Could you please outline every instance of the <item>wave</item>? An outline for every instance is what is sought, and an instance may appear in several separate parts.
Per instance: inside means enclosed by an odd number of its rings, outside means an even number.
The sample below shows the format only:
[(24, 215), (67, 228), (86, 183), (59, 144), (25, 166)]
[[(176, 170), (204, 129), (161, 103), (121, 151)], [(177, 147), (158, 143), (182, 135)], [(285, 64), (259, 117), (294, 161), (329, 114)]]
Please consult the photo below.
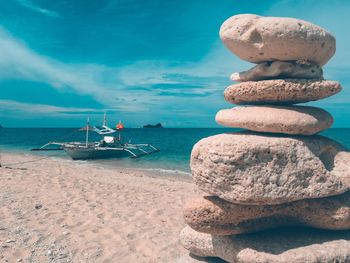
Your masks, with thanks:
[(142, 171), (153, 172), (163, 173), (168, 174), (177, 175), (181, 174), (179, 175), (191, 176), (191, 174), (192, 173), (179, 170), (175, 170), (160, 168), (129, 168), (129, 169)]
[(142, 167), (132, 166), (128, 165), (118, 166), (118, 164), (114, 163), (105, 162), (106, 160), (72, 160), (68, 158), (63, 158), (59, 157), (57, 158), (53, 157), (52, 159), (57, 159), (57, 160), (71, 163), (84, 165), (101, 166), (108, 168), (112, 168), (119, 167), (123, 169), (148, 172), (153, 172), (163, 174), (174, 175), (191, 176), (191, 174), (192, 173), (181, 170), (175, 169), (169, 169), (157, 167)]
[[(5, 150), (1, 149), (5, 152), (22, 155), (28, 157), (32, 158), (31, 162), (38, 161), (45, 157), (58, 162), (78, 165), (82, 165), (101, 166), (110, 168), (113, 167), (113, 168), (117, 166), (124, 169), (135, 170), (140, 171), (157, 173), (159, 174), (172, 175), (191, 176), (191, 173), (181, 169), (175, 169), (158, 167), (150, 167), (134, 166), (124, 160), (118, 160), (118, 163), (115, 163), (115, 160), (112, 162), (104, 160), (72, 160), (67, 156), (61, 153), (60, 154), (54, 153), (56, 154), (40, 154), (32, 152), (26, 152), (22, 150), (14, 149), (7, 149)], [(153, 162), (153, 166), (157, 166), (157, 164)], [(124, 163), (124, 165), (120, 164)]]

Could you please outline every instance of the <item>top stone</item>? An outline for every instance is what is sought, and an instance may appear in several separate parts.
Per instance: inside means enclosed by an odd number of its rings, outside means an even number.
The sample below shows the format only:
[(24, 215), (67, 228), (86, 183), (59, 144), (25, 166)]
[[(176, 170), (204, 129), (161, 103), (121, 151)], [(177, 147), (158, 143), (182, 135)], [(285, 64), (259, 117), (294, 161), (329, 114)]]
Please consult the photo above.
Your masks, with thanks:
[(235, 54), (242, 59), (251, 62), (256, 63), (279, 60), (283, 61), (306, 60), (317, 64), (321, 66), (327, 63), (330, 58), (334, 55), (336, 48), (336, 42), (334, 37), (323, 28), (302, 20), (290, 18), (274, 17), (263, 17), (250, 14), (234, 15), (226, 20), (222, 25), (220, 29), (220, 36), (225, 45)]

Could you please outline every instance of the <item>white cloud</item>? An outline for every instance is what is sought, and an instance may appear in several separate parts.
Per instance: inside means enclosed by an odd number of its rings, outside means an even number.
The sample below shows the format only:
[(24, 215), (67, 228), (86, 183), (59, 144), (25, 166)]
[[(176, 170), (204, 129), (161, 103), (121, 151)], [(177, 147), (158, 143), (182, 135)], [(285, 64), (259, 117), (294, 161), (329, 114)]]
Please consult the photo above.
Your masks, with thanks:
[(19, 116), (44, 115), (50, 117), (68, 117), (72, 115), (72, 113), (76, 116), (97, 115), (101, 115), (105, 112), (121, 112), (125, 111), (128, 112), (134, 110), (141, 110), (136, 106), (131, 109), (122, 105), (116, 108), (106, 108), (102, 109), (88, 108), (66, 107), (49, 105), (47, 104), (37, 104), (20, 102), (13, 100), (0, 100), (0, 106), (1, 110), (0, 112), (0, 116), (7, 117), (12, 114)]
[[(178, 94), (183, 92), (187, 94), (201, 95), (214, 91), (221, 95), (225, 87), (221, 80), (214, 80), (215, 77), (226, 77), (229, 84), (228, 76), (231, 72), (231, 68), (237, 67), (243, 63), (231, 56), (231, 59), (222, 59), (227, 56), (227, 51), (219, 45), (215, 46), (208, 56), (198, 63), (182, 63), (158, 61), (140, 61), (122, 68), (111, 67), (95, 64), (69, 64), (38, 54), (4, 30), (0, 28), (0, 71), (0, 78), (29, 80), (47, 84), (58, 90), (64, 91), (70, 89), (77, 93), (91, 96), (108, 108), (117, 108), (122, 111), (139, 112), (153, 111), (160, 115), (160, 110), (165, 108), (170, 104), (174, 107), (180, 107), (187, 103), (187, 97), (173, 99)], [(152, 89), (152, 85), (159, 84), (175, 84), (164, 90)], [(198, 98), (193, 103), (193, 110), (201, 109), (203, 100)], [(131, 86), (147, 86), (150, 88), (143, 91), (127, 89)], [(161, 91), (166, 91), (167, 96), (160, 96)], [(210, 76), (214, 77), (209, 82), (205, 82)], [(214, 101), (211, 105), (219, 104)], [(182, 85), (181, 89), (175, 85)], [(170, 78), (171, 74), (176, 75)], [(187, 84), (189, 88), (185, 89)]]
[[(43, 104), (36, 104), (20, 102), (13, 100), (0, 100), (0, 119), (2, 120), (2, 124), (6, 126), (8, 125), (18, 127), (22, 126), (39, 127), (48, 126), (57, 127), (59, 126), (66, 127), (67, 124), (74, 127), (84, 124), (88, 116), (92, 125), (100, 124), (102, 121), (102, 116), (104, 112), (106, 112), (111, 125), (114, 125), (121, 115), (123, 111), (132, 111), (139, 110), (134, 108), (132, 109), (123, 107), (98, 109), (92, 108), (66, 107)], [(137, 121), (132, 117), (128, 119), (122, 119), (126, 121), (127, 127), (137, 126)]]
[[(193, 126), (209, 116), (213, 116), (216, 110), (222, 108), (225, 104), (222, 94), (226, 85), (230, 84), (229, 77), (231, 73), (248, 69), (252, 64), (241, 60), (227, 50), (218, 38), (211, 49), (203, 59), (197, 62), (162, 61), (158, 60), (137, 61), (132, 64), (119, 68), (96, 64), (69, 64), (37, 53), (20, 40), (12, 36), (4, 29), (0, 28), (0, 78), (19, 79), (41, 82), (49, 85), (58, 90), (64, 91), (68, 89), (76, 93), (90, 96), (102, 104), (107, 109), (119, 110), (121, 112), (138, 114), (143, 121), (148, 121), (154, 119), (170, 121), (175, 118), (180, 122), (185, 120), (193, 122)], [(344, 24), (350, 10), (339, 5), (331, 5), (312, 0), (308, 1), (293, 1), (294, 8), (285, 8), (291, 5), (291, 1), (285, 0), (274, 6), (265, 15), (298, 17), (319, 24), (328, 29), (337, 37), (338, 50), (336, 55), (325, 68), (326, 77), (338, 79), (341, 71), (337, 69), (349, 67), (350, 54), (349, 45), (349, 29)], [(35, 108), (38, 115), (45, 114), (46, 110), (54, 114), (66, 114), (68, 108), (45, 105), (45, 101), (36, 106), (12, 101), (2, 102), (0, 106), (12, 111), (16, 108), (29, 113), (28, 108)], [(18, 0), (22, 5), (47, 15), (55, 16), (55, 12), (38, 7), (25, 0)], [(82, 113), (94, 109), (81, 109), (73, 106), (68, 111)], [(324, 101), (334, 103), (345, 97), (336, 96)], [(191, 93), (198, 96), (194, 98), (183, 96)], [(138, 90), (133, 90), (132, 87), (142, 87)], [(155, 88), (156, 84), (162, 87)], [(11, 108), (10, 103), (16, 106)], [(347, 79), (343, 73), (343, 79)]]
[(10, 113), (16, 113), (14, 112), (21, 113), (26, 113), (30, 114), (37, 113), (41, 114), (58, 115), (66, 114), (65, 112), (73, 111), (75, 112), (98, 111), (99, 111), (103, 112), (103, 110), (99, 110), (87, 108), (71, 108), (55, 106), (43, 104), (38, 104), (24, 103), (12, 100), (0, 100), (0, 107), (2, 110), (0, 113), (2, 116), (6, 116)]
[[(51, 58), (38, 54), (0, 28), (0, 48), (2, 51), (0, 54), (0, 78), (19, 79), (34, 81), (45, 83), (59, 90), (71, 89), (79, 94), (86, 94), (90, 95), (108, 107), (114, 106), (116, 96), (127, 97), (126, 92), (120, 89), (121, 85), (116, 78), (118, 68), (110, 68), (102, 65), (86, 64), (67, 64)], [(103, 80), (105, 75), (108, 75), (109, 82)], [(127, 98), (124, 103), (128, 103)]]
[(45, 15), (51, 17), (57, 18), (61, 18), (61, 15), (58, 13), (51, 10), (45, 9), (40, 7), (36, 5), (32, 2), (29, 0), (17, 0), (18, 3), (25, 7), (30, 9), (34, 11)]
[[(171, 84), (183, 84), (182, 79), (174, 80), (166, 79), (164, 76), (171, 74), (181, 74), (190, 76), (194, 78), (209, 78), (207, 77), (226, 78), (228, 80), (232, 72), (245, 70), (253, 65), (252, 64), (241, 60), (233, 54), (228, 51), (223, 45), (220, 40), (218, 40), (207, 55), (200, 61), (195, 63), (187, 62), (178, 62), (174, 61), (170, 62), (162, 61), (155, 61), (151, 60), (147, 61), (137, 61), (136, 63), (123, 67), (118, 73), (118, 77), (126, 84), (131, 86), (136, 85), (164, 83)], [(209, 85), (206, 88), (210, 89), (215, 83), (206, 83)]]
[[(5, 30), (0, 27), (0, 75), (0, 79), (15, 79), (31, 81), (48, 84), (53, 88), (64, 92), (68, 90), (78, 94), (88, 95), (92, 97), (107, 109), (118, 111), (118, 117), (129, 121), (129, 126), (138, 126), (140, 122), (145, 123), (156, 121), (160, 121), (167, 125), (177, 125), (181, 123), (189, 123), (193, 126), (207, 125), (208, 114), (213, 117), (215, 112), (225, 104), (222, 94), (225, 86), (221, 81), (211, 79), (207, 82), (208, 75), (216, 77), (218, 73), (228, 79), (229, 74), (235, 65), (222, 58), (226, 51), (219, 46), (219, 50), (215, 47), (213, 53), (198, 63), (184, 63), (153, 61), (141, 61), (122, 68), (112, 67), (96, 64), (70, 64), (39, 54), (30, 48), (24, 43), (12, 36)], [(84, 115), (93, 109), (80, 109), (72, 105), (68, 108), (46, 105), (45, 100), (36, 105), (32, 104), (20, 103), (20, 97), (14, 101), (2, 101), (0, 106), (3, 112), (12, 112), (14, 117), (24, 115), (35, 118), (39, 116), (46, 118), (66, 118), (70, 114), (75, 116), (79, 114)], [(143, 90), (133, 90), (131, 86), (148, 86)], [(170, 86), (153, 88), (157, 84), (161, 85), (168, 84), (175, 84)], [(186, 107), (187, 113), (178, 111)], [(214, 117), (213, 122), (209, 125), (214, 125)], [(178, 122), (173, 122), (174, 118)], [(171, 74), (175, 75), (170, 78)]]

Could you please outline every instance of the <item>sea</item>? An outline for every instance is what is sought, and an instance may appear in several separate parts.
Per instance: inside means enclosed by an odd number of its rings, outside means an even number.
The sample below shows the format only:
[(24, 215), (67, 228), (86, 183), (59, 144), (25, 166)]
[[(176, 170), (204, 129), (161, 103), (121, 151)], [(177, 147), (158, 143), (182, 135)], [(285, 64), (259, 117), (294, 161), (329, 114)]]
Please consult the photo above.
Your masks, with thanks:
[[(191, 150), (195, 143), (201, 139), (209, 136), (222, 133), (238, 131), (238, 129), (212, 128), (125, 128), (122, 133), (123, 140), (132, 143), (149, 143), (161, 150), (159, 152), (136, 159), (129, 158), (82, 161), (108, 166), (119, 167), (161, 172), (162, 173), (190, 175), (190, 168), (189, 166)], [(85, 132), (80, 132), (75, 128), (0, 128), (0, 157), (2, 152), (26, 153), (41, 156), (51, 156), (55, 158), (61, 158), (67, 160), (71, 159), (62, 151), (33, 152), (29, 150), (42, 146), (50, 141), (85, 141)], [(320, 134), (337, 141), (346, 147), (350, 149), (350, 128), (331, 128)], [(100, 136), (95, 133), (90, 133), (90, 140), (100, 140)]]

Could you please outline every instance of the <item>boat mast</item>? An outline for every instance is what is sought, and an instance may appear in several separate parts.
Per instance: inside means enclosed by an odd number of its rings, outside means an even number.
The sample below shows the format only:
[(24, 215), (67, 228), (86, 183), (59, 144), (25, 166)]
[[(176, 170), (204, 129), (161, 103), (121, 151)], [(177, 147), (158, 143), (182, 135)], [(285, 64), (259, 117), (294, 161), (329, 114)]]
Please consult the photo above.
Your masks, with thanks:
[(89, 117), (87, 118), (86, 133), (86, 148), (88, 146), (89, 132)]
[(118, 128), (119, 126), (118, 131), (119, 131), (118, 134), (119, 139), (118, 137), (118, 139), (121, 143), (121, 129), (122, 131), (120, 124), (121, 126), (121, 120), (119, 120)]
[(105, 110), (104, 112), (104, 117), (103, 122), (103, 126), (106, 126), (107, 125), (106, 112)]

